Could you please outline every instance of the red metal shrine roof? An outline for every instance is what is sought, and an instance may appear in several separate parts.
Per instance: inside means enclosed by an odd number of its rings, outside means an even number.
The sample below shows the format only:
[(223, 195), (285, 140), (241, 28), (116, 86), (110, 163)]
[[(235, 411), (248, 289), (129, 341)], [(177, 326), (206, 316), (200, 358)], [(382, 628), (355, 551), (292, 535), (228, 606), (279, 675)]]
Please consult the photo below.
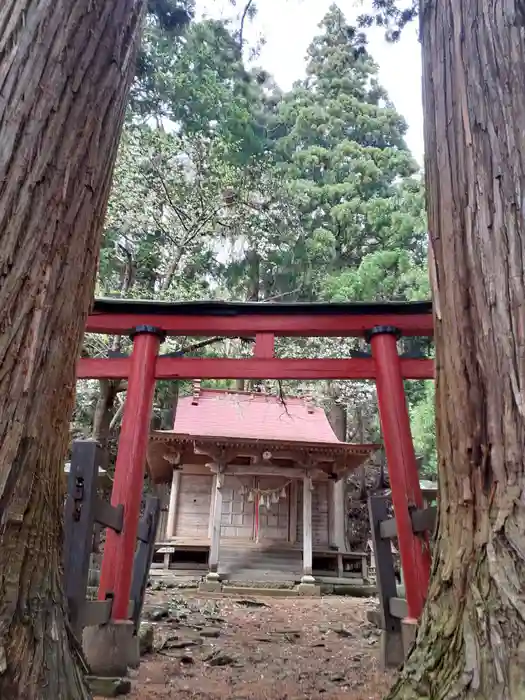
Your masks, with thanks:
[(216, 436), (254, 440), (277, 440), (285, 442), (306, 442), (339, 443), (328, 421), (324, 411), (303, 398), (293, 397), (282, 400), (277, 396), (261, 393), (234, 392), (217, 390), (201, 390), (200, 395), (194, 399), (190, 396), (179, 399), (174, 425), (174, 432), (199, 437), (212, 437)]
[(356, 468), (381, 446), (377, 445), (361, 445), (346, 443), (338, 440), (331, 427), (324, 411), (305, 398), (293, 397), (282, 398), (271, 394), (203, 389), (196, 387), (193, 396), (180, 397), (177, 405), (173, 431), (152, 431), (148, 453), (148, 463), (151, 475), (155, 481), (170, 480), (174, 464), (192, 463), (202, 452), (206, 445), (233, 448), (241, 462), (265, 450), (272, 452), (272, 459), (290, 459), (290, 452), (317, 455), (316, 459), (329, 474), (337, 470), (347, 471)]

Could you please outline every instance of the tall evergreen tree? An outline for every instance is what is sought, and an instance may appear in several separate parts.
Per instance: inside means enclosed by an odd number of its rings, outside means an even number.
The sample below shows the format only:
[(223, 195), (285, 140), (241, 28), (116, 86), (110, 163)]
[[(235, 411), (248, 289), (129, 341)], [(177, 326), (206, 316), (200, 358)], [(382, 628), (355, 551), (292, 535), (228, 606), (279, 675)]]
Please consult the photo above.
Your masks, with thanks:
[(348, 25), (342, 12), (333, 4), (320, 25), (321, 32), (313, 41), (308, 50), (307, 77), (285, 96), (278, 109), (275, 148), (290, 182), (290, 188), (300, 205), (307, 237), (297, 242), (294, 261), (290, 261), (293, 287), (301, 287), (301, 297), (380, 298), (413, 296), (411, 280), (395, 285), (395, 279), (386, 284), (373, 284), (371, 278), (397, 277), (415, 266), (424, 269), (426, 256), (422, 190), (418, 180), (408, 180), (417, 173), (417, 166), (403, 141), (407, 125), (392, 104), (377, 78), (377, 67), (366, 50), (365, 37)]

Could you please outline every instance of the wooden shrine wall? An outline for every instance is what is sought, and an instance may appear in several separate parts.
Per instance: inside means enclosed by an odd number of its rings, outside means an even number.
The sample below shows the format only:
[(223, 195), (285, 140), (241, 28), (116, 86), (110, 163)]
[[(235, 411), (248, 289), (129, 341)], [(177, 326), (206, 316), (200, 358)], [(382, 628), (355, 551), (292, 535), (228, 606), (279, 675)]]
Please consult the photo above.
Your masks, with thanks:
[[(301, 547), (303, 534), (303, 485), (300, 479), (296, 481), (296, 488), (292, 489), (288, 479), (280, 477), (242, 477), (226, 475), (223, 488), (223, 496), (221, 537), (254, 540), (254, 502), (247, 499), (250, 488), (272, 491), (286, 486), (286, 498), (281, 497), (267, 509), (261, 505), (259, 513), (259, 541), (287, 542), (293, 538), (294, 519), (296, 523), (296, 544)], [(214, 475), (203, 465), (186, 465), (181, 473), (176, 510), (174, 534), (176, 538), (188, 541), (208, 541), (210, 514), (214, 484)], [(315, 481), (312, 498), (313, 547), (329, 547), (329, 482)], [(156, 541), (165, 542), (170, 486), (162, 487), (162, 501), (163, 507)], [(245, 490), (244, 496), (240, 493), (243, 485)], [(297, 500), (292, 504), (294, 492)], [(291, 513), (295, 504), (296, 514)]]
[[(248, 496), (248, 490), (255, 487), (255, 478), (251, 476), (240, 477), (231, 475), (226, 475), (224, 480), (221, 525), (221, 537), (236, 538), (247, 540), (252, 539), (254, 531), (255, 515), (254, 501), (249, 501)], [(245, 494), (240, 491), (244, 488)]]
[(179, 491), (176, 507), (175, 528), (175, 536), (179, 538), (186, 538), (190, 540), (207, 540), (208, 536), (213, 479), (213, 475), (207, 469), (207, 473), (198, 474), (181, 472)]

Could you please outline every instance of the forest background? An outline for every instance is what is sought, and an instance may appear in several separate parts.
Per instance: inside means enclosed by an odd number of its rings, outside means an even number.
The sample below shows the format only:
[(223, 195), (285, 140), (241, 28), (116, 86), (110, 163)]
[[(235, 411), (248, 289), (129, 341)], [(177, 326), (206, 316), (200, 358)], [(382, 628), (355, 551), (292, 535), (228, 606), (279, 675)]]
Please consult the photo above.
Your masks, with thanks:
[[(405, 141), (408, 126), (379, 82), (378, 69), (362, 32), (349, 24), (339, 6), (331, 5), (308, 49), (306, 77), (283, 92), (269, 73), (256, 65), (261, 44), (245, 41), (257, 12), (256, 2), (233, 3), (229, 19), (196, 18), (194, 0), (150, 0), (148, 17), (119, 152), (107, 216), (96, 292), (96, 296), (169, 300), (215, 299), (245, 301), (367, 301), (428, 299), (427, 234), (422, 174)], [(266, 382), (253, 385), (234, 379), (230, 382), (207, 381), (204, 386), (254, 389), (277, 393), (285, 402), (289, 395), (310, 395), (329, 412), (336, 410), (346, 416), (347, 440), (365, 442), (380, 440), (375, 387), (372, 382)], [(72, 437), (93, 435), (108, 449), (113, 464), (127, 384), (105, 380), (78, 382)], [(423, 477), (433, 477), (436, 468), (433, 382), (406, 382), (413, 434)], [(335, 339), (282, 339), (277, 342), (276, 354), (291, 357), (345, 357), (368, 350), (361, 340)], [(167, 341), (168, 349), (192, 356), (240, 357), (251, 353), (251, 344), (243, 339), (177, 339)], [(158, 382), (153, 417), (158, 427), (170, 428), (177, 397), (191, 391), (190, 383)], [(96, 358), (129, 349), (128, 339), (86, 335), (82, 354)], [(433, 347), (419, 340), (405, 341), (401, 351), (412, 356), (431, 356)]]

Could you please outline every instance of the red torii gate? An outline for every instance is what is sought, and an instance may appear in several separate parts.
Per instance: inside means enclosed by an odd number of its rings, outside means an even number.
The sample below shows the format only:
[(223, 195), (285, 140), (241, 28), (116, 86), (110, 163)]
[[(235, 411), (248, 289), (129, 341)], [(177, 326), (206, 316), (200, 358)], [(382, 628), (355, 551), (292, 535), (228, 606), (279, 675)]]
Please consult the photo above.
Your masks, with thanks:
[[(125, 335), (134, 339), (131, 357), (83, 358), (78, 361), (77, 378), (127, 379), (128, 383), (111, 500), (113, 505), (124, 504), (124, 523), (121, 533), (108, 530), (102, 566), (99, 599), (113, 598), (112, 617), (116, 622), (127, 619), (134, 556), (153, 399), (156, 379), (242, 378), (251, 379), (370, 379), (376, 381), (379, 410), (398, 532), (400, 555), (404, 574), (409, 619), (417, 620), (421, 613), (429, 582), (430, 556), (427, 541), (412, 532), (410, 508), (423, 506), (403, 382), (407, 379), (434, 378), (433, 361), (425, 358), (399, 357), (396, 340), (401, 336), (432, 337), (434, 333), (431, 302), (393, 303), (302, 303), (164, 302), (104, 299), (95, 301), (86, 326), (86, 332)], [(337, 359), (291, 359), (274, 357), (275, 336), (290, 337), (364, 337), (371, 345), (371, 355)], [(159, 355), (160, 344), (166, 336), (214, 336), (255, 338), (253, 357), (245, 359), (173, 357)]]

